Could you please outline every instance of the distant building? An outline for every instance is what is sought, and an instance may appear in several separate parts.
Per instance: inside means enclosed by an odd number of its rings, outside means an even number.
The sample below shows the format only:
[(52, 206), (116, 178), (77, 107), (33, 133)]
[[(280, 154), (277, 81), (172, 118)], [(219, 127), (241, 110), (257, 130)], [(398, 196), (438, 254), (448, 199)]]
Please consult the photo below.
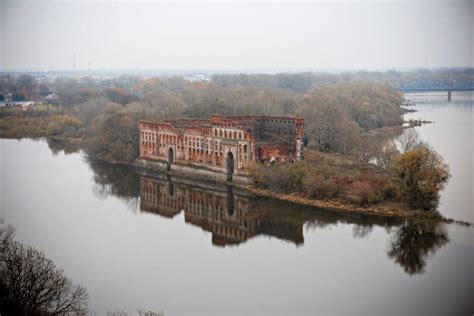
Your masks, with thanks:
[(55, 93), (51, 93), (49, 94), (45, 97), (45, 101), (49, 104), (57, 104), (59, 100), (59, 96)]
[(171, 121), (139, 121), (140, 139), (140, 159), (164, 161), (170, 164), (178, 164), (191, 166), (204, 167), (211, 170), (224, 173), (246, 175), (249, 164), (253, 161), (267, 163), (299, 161), (303, 159), (303, 147), (304, 119), (295, 117), (249, 116), (236, 116), (228, 117), (217, 115), (213, 115), (210, 120), (192, 119), (182, 119)]
[(42, 85), (41, 85), (37, 93), (37, 99), (40, 101), (45, 101), (47, 96), (53, 94), (46, 86)]
[(197, 75), (185, 77), (186, 80), (193, 82), (206, 82), (211, 81), (211, 79), (210, 77), (203, 74), (195, 74)]

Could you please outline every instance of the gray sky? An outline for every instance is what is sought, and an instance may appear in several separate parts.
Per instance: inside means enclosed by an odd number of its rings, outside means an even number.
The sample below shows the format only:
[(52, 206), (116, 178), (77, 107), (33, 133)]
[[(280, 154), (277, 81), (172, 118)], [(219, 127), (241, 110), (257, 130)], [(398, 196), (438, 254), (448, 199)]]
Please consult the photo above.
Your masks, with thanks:
[(72, 69), (75, 53), (76, 69), (87, 69), (89, 61), (92, 69), (176, 69), (247, 70), (263, 69), (274, 70), (336, 69), (373, 69), (421, 67), (468, 66), (473, 64), (473, 0), (461, 1), (455, 0), (443, 1), (311, 2), (307, 1), (238, 3), (226, 1), (177, 3), (150, 1), (140, 2), (118, 1), (93, 2), (89, 1), (72, 2), (44, 1), (33, 2), (0, 0), (0, 70), (57, 70)]

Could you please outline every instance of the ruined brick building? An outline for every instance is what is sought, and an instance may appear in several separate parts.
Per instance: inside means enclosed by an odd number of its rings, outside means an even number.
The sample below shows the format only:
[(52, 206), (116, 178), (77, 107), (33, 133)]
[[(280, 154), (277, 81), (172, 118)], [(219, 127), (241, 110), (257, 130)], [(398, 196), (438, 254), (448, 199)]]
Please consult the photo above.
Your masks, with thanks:
[(163, 161), (169, 165), (178, 164), (196, 167), (204, 167), (209, 170), (229, 174), (236, 174), (245, 175), (250, 162), (254, 161), (266, 163), (299, 161), (303, 159), (303, 147), (304, 119), (295, 117), (245, 116), (235, 116), (229, 117), (214, 115), (209, 120), (193, 119), (183, 119), (168, 121), (140, 121), (139, 125), (140, 135), (140, 159)]

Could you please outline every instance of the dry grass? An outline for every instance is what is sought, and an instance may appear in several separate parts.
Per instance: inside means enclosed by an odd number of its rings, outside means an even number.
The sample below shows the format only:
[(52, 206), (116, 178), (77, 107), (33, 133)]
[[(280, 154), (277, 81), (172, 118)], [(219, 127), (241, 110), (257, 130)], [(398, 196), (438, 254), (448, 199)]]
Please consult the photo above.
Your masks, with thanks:
[(21, 115), (5, 116), (0, 118), (0, 138), (7, 138), (40, 137), (47, 136), (48, 126), (51, 122), (68, 122), (75, 118), (75, 117), (69, 114), (54, 114), (56, 115), (39, 116)]
[(305, 150), (305, 162), (317, 170), (326, 174), (350, 176), (357, 176), (363, 173), (374, 173), (379, 174), (384, 172), (383, 170), (371, 164), (364, 163), (350, 157), (335, 153), (324, 153), (310, 147)]

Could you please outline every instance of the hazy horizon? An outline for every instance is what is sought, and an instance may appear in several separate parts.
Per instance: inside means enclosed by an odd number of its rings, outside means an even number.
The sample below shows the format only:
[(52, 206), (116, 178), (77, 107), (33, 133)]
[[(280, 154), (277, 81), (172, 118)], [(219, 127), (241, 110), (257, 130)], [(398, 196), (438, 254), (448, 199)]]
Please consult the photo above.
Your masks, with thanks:
[(242, 3), (223, 2), (201, 3), (197, 2), (177, 3), (151, 1), (134, 3), (126, 1), (118, 2), (75, 2), (41, 1), (37, 2), (0, 0), (0, 41), (2, 45), (0, 52), (0, 71), (69, 71), (73, 70), (112, 71), (183, 71), (270, 72), (283, 71), (292, 72), (313, 71), (374, 70), (459, 67), (473, 67), (473, 0), (444, 1), (330, 2), (272, 2)]

